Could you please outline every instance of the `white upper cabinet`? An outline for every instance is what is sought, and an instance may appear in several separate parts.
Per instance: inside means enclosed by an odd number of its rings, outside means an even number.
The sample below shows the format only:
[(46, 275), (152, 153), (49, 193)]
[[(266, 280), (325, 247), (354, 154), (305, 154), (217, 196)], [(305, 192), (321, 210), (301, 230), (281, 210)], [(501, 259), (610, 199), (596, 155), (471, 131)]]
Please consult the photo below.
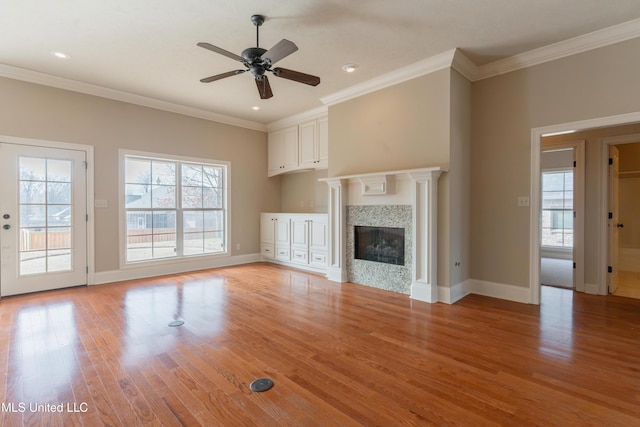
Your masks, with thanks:
[(268, 139), (268, 176), (272, 176), (283, 173), (292, 171), (298, 169), (298, 126), (293, 126), (288, 128), (276, 131), (269, 134)]
[(323, 169), (328, 167), (328, 118), (321, 118), (321, 119), (309, 121), (299, 125), (299, 151), (300, 159), (299, 164), (301, 168)]
[(328, 117), (322, 117), (269, 133), (268, 142), (268, 177), (284, 173), (307, 169), (328, 169)]

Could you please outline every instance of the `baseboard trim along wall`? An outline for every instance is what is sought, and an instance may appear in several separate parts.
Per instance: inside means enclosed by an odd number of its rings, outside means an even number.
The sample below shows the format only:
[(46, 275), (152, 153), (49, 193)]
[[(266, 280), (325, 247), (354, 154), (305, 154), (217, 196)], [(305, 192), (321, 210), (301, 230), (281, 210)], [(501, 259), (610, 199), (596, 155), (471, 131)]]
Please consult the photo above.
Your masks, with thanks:
[(451, 287), (438, 287), (438, 300), (443, 303), (452, 304), (470, 294), (476, 294), (501, 299), (522, 303), (530, 303), (530, 291), (528, 287), (522, 287), (511, 285), (472, 279), (468, 279)]
[(262, 261), (259, 253), (254, 254), (241, 255), (226, 257), (215, 259), (202, 259), (177, 263), (169, 263), (150, 266), (142, 266), (139, 268), (130, 268), (118, 270), (99, 272), (95, 273), (93, 285), (124, 281), (138, 279), (203, 270), (250, 263)]

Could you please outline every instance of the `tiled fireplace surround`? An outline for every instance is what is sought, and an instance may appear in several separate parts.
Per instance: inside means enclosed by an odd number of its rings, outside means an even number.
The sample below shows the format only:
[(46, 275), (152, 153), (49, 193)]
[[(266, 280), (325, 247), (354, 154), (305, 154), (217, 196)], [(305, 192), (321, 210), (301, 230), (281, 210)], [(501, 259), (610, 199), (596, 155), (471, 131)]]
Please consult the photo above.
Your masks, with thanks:
[[(321, 179), (329, 185), (329, 263), (327, 276), (331, 281), (344, 282), (348, 281), (408, 294), (414, 299), (429, 302), (438, 302), (437, 277), (437, 181), (444, 169), (437, 167), (345, 176)], [(353, 241), (354, 237), (353, 229), (354, 225), (381, 227), (399, 227), (405, 229), (405, 265), (401, 266), (354, 259)]]

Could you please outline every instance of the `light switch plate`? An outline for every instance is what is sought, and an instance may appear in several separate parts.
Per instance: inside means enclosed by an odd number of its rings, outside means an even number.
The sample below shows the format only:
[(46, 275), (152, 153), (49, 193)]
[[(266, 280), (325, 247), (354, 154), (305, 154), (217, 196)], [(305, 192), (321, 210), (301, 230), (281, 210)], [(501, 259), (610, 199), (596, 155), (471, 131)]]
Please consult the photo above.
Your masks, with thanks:
[(528, 207), (529, 205), (529, 197), (525, 196), (521, 196), (519, 197), (518, 198), (518, 207)]
[(94, 202), (94, 207), (99, 208), (107, 208), (108, 206), (108, 201), (106, 200), (100, 200), (96, 199)]

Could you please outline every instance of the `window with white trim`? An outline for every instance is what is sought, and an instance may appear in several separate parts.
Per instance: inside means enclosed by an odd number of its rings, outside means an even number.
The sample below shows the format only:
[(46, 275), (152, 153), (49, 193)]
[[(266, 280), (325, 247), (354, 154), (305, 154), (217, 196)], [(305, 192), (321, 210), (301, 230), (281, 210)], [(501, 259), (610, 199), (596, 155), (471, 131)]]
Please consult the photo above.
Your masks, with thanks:
[(124, 172), (125, 258), (126, 264), (160, 259), (188, 257), (202, 255), (227, 253), (227, 174), (228, 165), (224, 163), (183, 161), (173, 158), (160, 158), (126, 154), (123, 161)]
[(561, 248), (573, 248), (573, 170), (561, 170), (550, 172), (542, 172), (542, 216), (541, 220), (542, 230), (541, 240), (542, 246)]

